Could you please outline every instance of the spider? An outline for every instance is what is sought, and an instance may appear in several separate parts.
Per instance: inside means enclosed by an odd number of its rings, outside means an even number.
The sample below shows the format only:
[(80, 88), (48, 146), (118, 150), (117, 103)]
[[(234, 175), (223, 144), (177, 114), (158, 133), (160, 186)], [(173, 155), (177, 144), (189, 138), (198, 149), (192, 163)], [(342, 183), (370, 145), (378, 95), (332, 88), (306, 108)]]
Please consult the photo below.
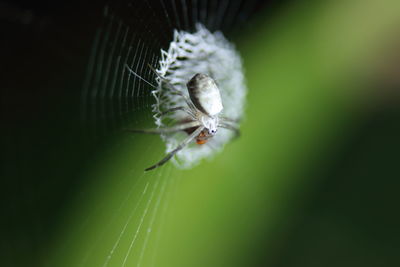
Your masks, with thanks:
[[(157, 168), (169, 161), (175, 154), (181, 150), (191, 142), (195, 140), (198, 145), (203, 145), (210, 139), (217, 134), (218, 128), (223, 128), (231, 130), (235, 132), (236, 136), (240, 134), (236, 120), (231, 119), (220, 116), (223, 109), (219, 88), (213, 78), (206, 74), (200, 73), (195, 74), (188, 82), (187, 86), (189, 97), (184, 94), (162, 77), (150, 66), (149, 66), (169, 89), (174, 93), (182, 97), (187, 106), (180, 106), (171, 108), (159, 114), (163, 116), (171, 112), (182, 111), (187, 114), (187, 118), (168, 128), (145, 129), (141, 130), (133, 129), (128, 129), (129, 132), (152, 134), (174, 133), (184, 130), (188, 135), (175, 149), (171, 151), (162, 159), (157, 163), (145, 169), (147, 171)], [(127, 66), (128, 70), (135, 75), (144, 80), (134, 72)]]

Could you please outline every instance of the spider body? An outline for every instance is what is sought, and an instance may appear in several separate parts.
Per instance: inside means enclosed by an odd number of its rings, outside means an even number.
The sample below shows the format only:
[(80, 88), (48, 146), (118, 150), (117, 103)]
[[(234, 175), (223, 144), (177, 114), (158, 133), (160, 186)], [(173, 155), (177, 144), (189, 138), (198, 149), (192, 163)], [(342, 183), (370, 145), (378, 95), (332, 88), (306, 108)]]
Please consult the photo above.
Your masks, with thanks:
[[(136, 132), (154, 134), (161, 134), (172, 133), (182, 131), (186, 132), (188, 135), (175, 149), (171, 151), (160, 161), (154, 165), (146, 169), (146, 171), (154, 169), (162, 165), (168, 161), (178, 152), (194, 140), (198, 145), (204, 145), (216, 134), (219, 127), (235, 131), (236, 135), (240, 135), (236, 121), (222, 117), (219, 115), (223, 111), (223, 107), (220, 92), (216, 83), (210, 76), (201, 73), (197, 73), (188, 81), (187, 86), (189, 97), (178, 90), (166, 80), (159, 76), (163, 83), (173, 92), (183, 98), (187, 106), (185, 107), (180, 106), (174, 107), (160, 113), (160, 117), (170, 112), (183, 111), (188, 115), (187, 119), (179, 122), (175, 125), (167, 128), (162, 128), (142, 130), (128, 130), (131, 132)], [(133, 74), (133, 71), (129, 69)]]
[(219, 114), (223, 109), (220, 92), (215, 82), (212, 78), (205, 74), (197, 73), (199, 74), (194, 75), (192, 79), (187, 83), (187, 86), (190, 97), (191, 100), (198, 110), (210, 117), (213, 117)]

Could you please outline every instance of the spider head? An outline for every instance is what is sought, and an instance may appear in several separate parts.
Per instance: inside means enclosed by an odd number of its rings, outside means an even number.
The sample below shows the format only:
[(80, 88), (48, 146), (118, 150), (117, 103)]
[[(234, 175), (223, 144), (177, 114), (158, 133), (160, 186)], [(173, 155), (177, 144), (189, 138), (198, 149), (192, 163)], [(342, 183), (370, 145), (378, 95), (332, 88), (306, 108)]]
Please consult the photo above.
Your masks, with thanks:
[(208, 131), (208, 135), (213, 136), (217, 133), (217, 128), (213, 129), (207, 129)]
[(201, 119), (201, 121), (207, 132), (207, 135), (212, 136), (213, 136), (217, 133), (218, 121), (218, 117), (214, 116), (216, 117), (203, 116)]

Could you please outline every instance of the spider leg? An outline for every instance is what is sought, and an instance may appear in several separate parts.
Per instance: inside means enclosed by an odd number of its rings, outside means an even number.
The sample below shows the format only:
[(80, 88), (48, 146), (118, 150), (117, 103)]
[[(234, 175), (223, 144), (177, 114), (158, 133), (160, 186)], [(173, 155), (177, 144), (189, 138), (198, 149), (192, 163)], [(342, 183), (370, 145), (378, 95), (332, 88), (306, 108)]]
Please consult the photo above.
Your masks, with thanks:
[(240, 131), (237, 126), (231, 125), (227, 123), (223, 122), (220, 122), (218, 125), (219, 127), (234, 131), (235, 135), (235, 139), (236, 138), (240, 137)]
[[(185, 95), (180, 91), (175, 88), (174, 87), (171, 83), (164, 78), (160, 76), (154, 68), (149, 64), (148, 63), (149, 68), (165, 83), (167, 84), (169, 89), (173, 91), (174, 93), (179, 95), (184, 98), (185, 101), (189, 108), (195, 113), (197, 110), (195, 106), (187, 96)], [(132, 74), (149, 85), (155, 89), (157, 89), (157, 86), (156, 86), (145, 79), (132, 70), (126, 63), (125, 66), (131, 74)]]
[(125, 64), (125, 66), (131, 74), (132, 74), (152, 87), (156, 89), (157, 89), (157, 86), (154, 85), (139, 75), (131, 69), (128, 65), (129, 64)]
[(224, 116), (220, 116), (219, 118), (222, 122), (235, 123), (239, 123), (240, 121), (240, 119), (234, 119), (228, 118)]
[(201, 125), (202, 124), (198, 121), (190, 121), (192, 122), (187, 122), (179, 124), (176, 125), (168, 128), (164, 128), (146, 129), (126, 129), (126, 131), (134, 133), (156, 134), (168, 133), (172, 133), (180, 131), (182, 131), (188, 128), (197, 127)]
[(174, 93), (179, 95), (184, 98), (185, 101), (190, 108), (191, 109), (194, 111), (198, 110), (196, 108), (190, 99), (180, 91), (175, 88), (170, 82), (163, 77), (159, 75), (155, 69), (149, 64), (148, 65), (148, 66), (156, 75), (158, 77), (167, 85), (169, 89), (173, 91)]
[(198, 127), (195, 131), (183, 140), (178, 146), (178, 147), (173, 150), (166, 155), (162, 160), (155, 164), (145, 169), (145, 171), (148, 171), (156, 168), (164, 164), (169, 160), (178, 152), (191, 142), (194, 138), (196, 138), (204, 128), (205, 127)]
[(167, 109), (167, 110), (160, 113), (160, 116), (164, 116), (169, 113), (172, 112), (180, 110), (185, 112), (193, 118), (195, 118), (194, 114), (193, 114), (192, 110), (184, 107), (172, 107), (174, 108)]

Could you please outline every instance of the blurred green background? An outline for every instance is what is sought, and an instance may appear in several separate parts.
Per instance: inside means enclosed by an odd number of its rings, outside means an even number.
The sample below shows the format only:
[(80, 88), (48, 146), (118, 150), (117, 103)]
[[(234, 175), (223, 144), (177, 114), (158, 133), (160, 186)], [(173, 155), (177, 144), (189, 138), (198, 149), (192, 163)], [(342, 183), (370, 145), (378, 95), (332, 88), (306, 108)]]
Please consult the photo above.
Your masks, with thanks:
[[(249, 89), (247, 108), (240, 138), (227, 145), (222, 153), (190, 170), (180, 171), (170, 164), (146, 174), (142, 170), (158, 160), (165, 153), (162, 141), (157, 136), (135, 136), (118, 133), (94, 140), (82, 135), (77, 96), (81, 88), (96, 24), (96, 14), (101, 12), (102, 5), (63, 3), (59, 5), (42, 3), (38, 5), (21, 2), (15, 5), (3, 3), (1, 30), (7, 38), (2, 45), (3, 98), (2, 159), (2, 266), (400, 266), (400, 218), (398, 214), (400, 179), (400, 48), (400, 2), (393, 0), (333, 1), (286, 1), (265, 6), (251, 17), (249, 24), (233, 34), (233, 40), (243, 57)], [(24, 14), (30, 10), (33, 14), (29, 24), (3, 14)], [(151, 125), (150, 115), (145, 109), (137, 120), (140, 125)]]

